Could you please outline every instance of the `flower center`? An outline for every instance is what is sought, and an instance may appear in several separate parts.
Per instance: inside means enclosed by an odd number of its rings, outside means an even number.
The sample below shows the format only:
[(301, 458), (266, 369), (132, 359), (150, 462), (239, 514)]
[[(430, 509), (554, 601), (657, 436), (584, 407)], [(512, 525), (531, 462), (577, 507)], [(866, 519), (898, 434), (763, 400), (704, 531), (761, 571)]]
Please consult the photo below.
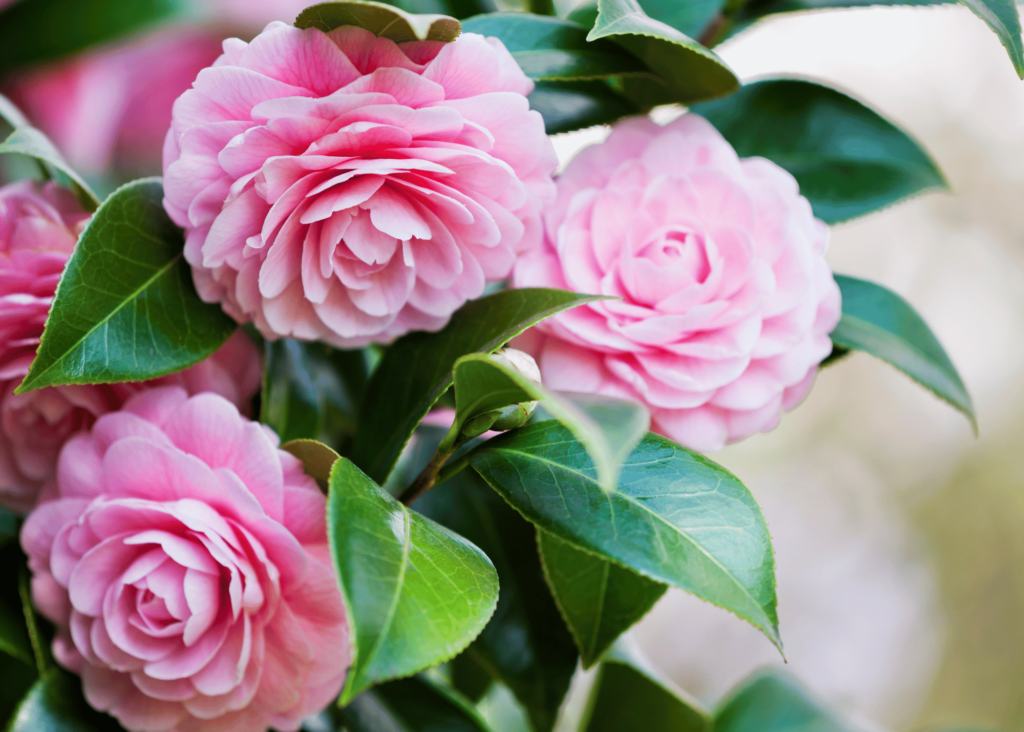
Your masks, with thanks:
[(657, 266), (685, 272), (696, 282), (702, 284), (707, 278), (711, 269), (707, 254), (703, 233), (687, 230), (673, 230), (664, 232), (641, 251), (639, 255), (648, 259)]

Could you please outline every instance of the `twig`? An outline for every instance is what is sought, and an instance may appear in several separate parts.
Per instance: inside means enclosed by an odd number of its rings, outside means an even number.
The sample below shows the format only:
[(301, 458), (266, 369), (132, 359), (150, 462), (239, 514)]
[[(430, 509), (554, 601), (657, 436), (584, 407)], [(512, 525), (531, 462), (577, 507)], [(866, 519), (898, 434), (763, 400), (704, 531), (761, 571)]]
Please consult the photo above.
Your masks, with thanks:
[(438, 473), (452, 453), (443, 453), (438, 451), (413, 482), (400, 495), (398, 500), (405, 505), (410, 505), (424, 493), (435, 485)]

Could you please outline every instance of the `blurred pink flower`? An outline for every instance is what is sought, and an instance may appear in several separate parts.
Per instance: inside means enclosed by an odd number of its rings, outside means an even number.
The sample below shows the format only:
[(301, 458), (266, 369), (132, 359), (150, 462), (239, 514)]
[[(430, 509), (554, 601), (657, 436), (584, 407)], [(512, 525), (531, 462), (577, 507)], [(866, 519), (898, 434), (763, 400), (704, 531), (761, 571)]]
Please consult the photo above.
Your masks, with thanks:
[(149, 35), (123, 46), (92, 51), (18, 75), (5, 90), (33, 122), (50, 136), (77, 170), (92, 175), (103, 173), (112, 162), (137, 173), (159, 172), (161, 144), (170, 120), (173, 101), (187, 89), (199, 71), (210, 64), (219, 54), (220, 38), (211, 32), (199, 29), (175, 29)]
[(555, 195), (550, 176), (557, 162), (539, 114), (530, 110), (525, 96), (534, 87), (499, 41), (467, 33), (451, 44), (429, 41), (397, 44), (351, 25), (326, 33), (272, 23), (250, 45), (234, 38), (224, 43), (225, 54), (177, 101), (164, 152), (165, 208), (187, 232), (186, 255), (202, 298), (219, 302), (237, 321), (253, 320), (264, 336), (323, 340), (343, 348), (390, 340), (410, 330), (438, 330), (467, 299), (480, 296), (486, 282), (507, 278), (517, 254), (540, 244), (540, 208)]
[(60, 274), (75, 245), (77, 236), (87, 217), (72, 194), (51, 184), (41, 185), (26, 180), (0, 188), (0, 505), (23, 513), (34, 505), (40, 486), (54, 475), (58, 451), (70, 435), (90, 427), (97, 416), (120, 407), (130, 395), (152, 384), (179, 384), (192, 392), (215, 391), (245, 410), (261, 383), (259, 352), (244, 333), (238, 332), (211, 357), (185, 371), (144, 384), (75, 385), (52, 387), (17, 395), (12, 392), (30, 369)]
[(325, 497), (296, 458), (278, 449), (278, 438), (268, 427), (246, 420), (229, 401), (210, 393), (190, 397), (179, 387), (150, 389), (131, 398), (121, 411), (100, 416), (90, 433), (75, 435), (61, 451), (55, 500), (40, 504), (27, 519), (20, 538), (33, 573), (32, 593), (37, 609), (58, 626), (52, 649), (59, 664), (81, 675), (86, 698), (93, 707), (112, 713), (129, 731), (200, 732), (298, 730), (303, 719), (327, 706), (340, 690), (349, 664), (348, 628), (338, 583), (332, 569), (325, 524)]
[(542, 286), (621, 297), (571, 310), (542, 323), (516, 345), (536, 355), (548, 388), (593, 392), (644, 402), (651, 409), (653, 429), (691, 448), (707, 452), (776, 426), (783, 410), (791, 409), (809, 392), (819, 363), (831, 352), (829, 335), (840, 317), (840, 294), (824, 258), (829, 229), (813, 215), (792, 176), (764, 158), (739, 159), (730, 145), (702, 117), (689, 114), (663, 128), (645, 117), (618, 123), (606, 142), (581, 151), (558, 179), (558, 201), (545, 213), (546, 246), (520, 259), (513, 274), (515, 287)]

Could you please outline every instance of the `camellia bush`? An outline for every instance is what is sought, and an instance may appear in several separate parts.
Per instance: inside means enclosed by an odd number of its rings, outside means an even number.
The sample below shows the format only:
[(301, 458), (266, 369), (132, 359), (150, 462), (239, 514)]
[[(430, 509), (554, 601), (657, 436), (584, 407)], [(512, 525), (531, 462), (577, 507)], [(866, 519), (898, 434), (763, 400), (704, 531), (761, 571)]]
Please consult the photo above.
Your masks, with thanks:
[[(886, 361), (975, 421), (971, 398), (939, 342), (908, 301), (876, 283), (832, 272), (824, 259), (830, 226), (945, 186), (943, 175), (913, 137), (859, 101), (818, 81), (774, 77), (743, 84), (712, 48), (767, 15), (852, 2), (598, 0), (559, 17), (541, 0), (527, 12), (497, 12), (490, 0), (346, 1), (309, 6), (291, 23), (276, 20), (248, 43), (233, 37), (175, 104), (162, 150), (163, 177), (132, 180), (101, 201), (53, 143), (4, 97), (0, 113), (9, 130), (0, 154), (25, 175), (0, 187), (0, 610), (1, 711), (10, 730), (184, 732), (492, 730), (477, 704), (493, 687), (508, 690), (536, 732), (554, 730), (574, 675), (593, 669), (579, 731), (769, 732), (853, 729), (779, 670), (748, 679), (711, 713), (661, 679), (620, 638), (671, 586), (691, 593), (752, 625), (782, 652), (772, 544), (758, 502), (740, 480), (703, 454), (774, 428), (807, 395), (820, 368), (859, 350)], [(56, 58), (175, 14), (176, 3), (19, 0), (0, 10), (0, 70)], [(1011, 0), (964, 0), (999, 36), (1024, 76), (1020, 25)], [(582, 150), (559, 174), (549, 134), (611, 124), (608, 140)], [(660, 125), (645, 113), (676, 104), (674, 120)]]

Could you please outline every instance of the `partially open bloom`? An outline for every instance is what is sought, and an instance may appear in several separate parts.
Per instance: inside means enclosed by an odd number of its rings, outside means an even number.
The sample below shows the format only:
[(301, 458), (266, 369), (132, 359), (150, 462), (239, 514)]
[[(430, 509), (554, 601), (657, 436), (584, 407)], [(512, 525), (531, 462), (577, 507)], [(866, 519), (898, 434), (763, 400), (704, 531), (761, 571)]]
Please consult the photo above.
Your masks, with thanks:
[(322, 709), (339, 693), (349, 664), (348, 628), (339, 586), (332, 570), (326, 533), (324, 496), (296, 458), (278, 449), (278, 438), (269, 428), (242, 417), (231, 403), (211, 392), (191, 397), (181, 387), (162, 387), (136, 394), (120, 411), (100, 416), (90, 432), (73, 436), (60, 453), (56, 499), (39, 504), (26, 521), (20, 537), (32, 571), (32, 594), (37, 608), (58, 627), (52, 650), (59, 664), (81, 675), (86, 698), (95, 708), (109, 711), (131, 732), (261, 732), (270, 727), (285, 732), (299, 729), (302, 719)]
[[(23, 513), (33, 506), (41, 486), (55, 474), (58, 453), (68, 436), (90, 427), (98, 415), (118, 409), (130, 395), (147, 386), (142, 384), (76, 385), (50, 387), (18, 395), (12, 393), (27, 373), (35, 355), (58, 281), (87, 216), (70, 193), (51, 184), (41, 185), (23, 181), (0, 188), (0, 506)], [(244, 333), (237, 333), (209, 358), (187, 370), (147, 384), (180, 384), (193, 393), (212, 390), (246, 410), (260, 383), (259, 353)]]
[(228, 39), (223, 54), (176, 103), (164, 149), (165, 207), (187, 234), (185, 254), (203, 299), (218, 302), (238, 321), (252, 320), (265, 336), (323, 340), (343, 348), (390, 340), (412, 329), (440, 329), (455, 309), (481, 294), (486, 282), (507, 278), (517, 254), (540, 244), (540, 208), (555, 195), (550, 176), (557, 162), (539, 114), (529, 110), (526, 96), (534, 87), (499, 41), (468, 33), (451, 43), (427, 41), (398, 44), (352, 25), (326, 33), (273, 22), (251, 43)]
[(840, 318), (840, 292), (823, 257), (828, 239), (827, 225), (816, 219), (791, 174), (763, 158), (742, 159), (706, 120), (690, 113), (663, 128), (645, 117), (619, 123), (605, 143), (582, 150), (558, 179), (558, 199), (545, 215), (546, 244), (517, 262), (513, 280), (516, 287), (547, 286), (623, 298), (582, 306), (545, 321), (517, 345), (536, 354), (548, 388), (598, 393), (641, 401), (650, 407), (654, 429), (691, 448), (708, 451), (776, 426), (783, 410), (791, 409), (809, 392), (819, 363), (831, 352), (830, 334)]

